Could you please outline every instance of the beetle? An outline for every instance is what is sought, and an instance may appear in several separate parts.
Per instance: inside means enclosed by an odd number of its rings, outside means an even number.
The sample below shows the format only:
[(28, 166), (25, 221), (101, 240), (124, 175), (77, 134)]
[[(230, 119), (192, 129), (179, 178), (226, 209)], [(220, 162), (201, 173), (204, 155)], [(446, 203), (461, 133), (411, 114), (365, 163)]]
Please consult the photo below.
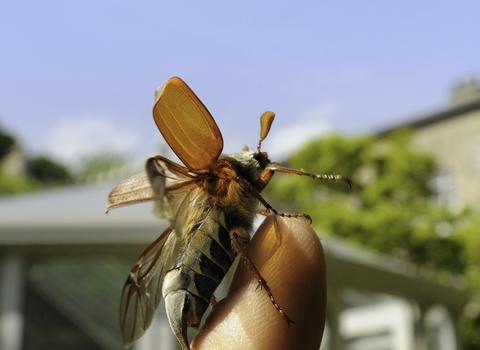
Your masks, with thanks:
[[(319, 175), (283, 167), (278, 163), (270, 161), (266, 152), (261, 151), (262, 141), (267, 137), (275, 116), (273, 112), (264, 112), (260, 119), (260, 139), (256, 149), (244, 148), (241, 154), (224, 156), (222, 135), (214, 119), (201, 101), (182, 79), (173, 77), (156, 90), (153, 112), (155, 123), (168, 144), (184, 165), (178, 164), (160, 155), (147, 159), (145, 172), (133, 176), (123, 181), (112, 190), (108, 196), (107, 211), (122, 206), (154, 200), (156, 215), (171, 222), (169, 226), (140, 256), (133, 265), (123, 289), (120, 308), (120, 325), (125, 346), (129, 346), (144, 334), (150, 325), (163, 295), (167, 314), (172, 330), (184, 349), (189, 349), (188, 327), (198, 327), (209, 305), (214, 302), (214, 292), (238, 255), (247, 266), (287, 324), (294, 323), (276, 301), (271, 290), (244, 249), (249, 243), (256, 214), (272, 213), (284, 217), (312, 219), (308, 214), (290, 214), (277, 211), (260, 194), (276, 172), (290, 173), (322, 180), (342, 181), (351, 186), (351, 181), (346, 177), (338, 175)], [(179, 256), (173, 259), (174, 248), (178, 240), (182, 240), (183, 245)]]

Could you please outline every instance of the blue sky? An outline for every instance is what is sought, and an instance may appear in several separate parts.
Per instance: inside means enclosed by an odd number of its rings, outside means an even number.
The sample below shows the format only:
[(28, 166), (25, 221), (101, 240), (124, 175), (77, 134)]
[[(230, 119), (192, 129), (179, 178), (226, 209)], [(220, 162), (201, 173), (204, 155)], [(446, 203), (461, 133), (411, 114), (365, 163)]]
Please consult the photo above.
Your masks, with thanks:
[(0, 126), (17, 136), (30, 154), (47, 154), (72, 163), (84, 156), (101, 151), (110, 150), (131, 157), (146, 157), (159, 152), (161, 138), (151, 116), (154, 89), (173, 75), (181, 76), (209, 108), (223, 133), (226, 153), (239, 152), (244, 144), (254, 147), (258, 139), (260, 114), (266, 110), (273, 110), (278, 115), (263, 149), (278, 156), (314, 135), (334, 130), (350, 134), (370, 132), (446, 106), (450, 89), (462, 79), (480, 76), (480, 3), (476, 1), (339, 1), (335, 2), (315, 1), (154, 1), (19, 1), (3, 1), (0, 5)]

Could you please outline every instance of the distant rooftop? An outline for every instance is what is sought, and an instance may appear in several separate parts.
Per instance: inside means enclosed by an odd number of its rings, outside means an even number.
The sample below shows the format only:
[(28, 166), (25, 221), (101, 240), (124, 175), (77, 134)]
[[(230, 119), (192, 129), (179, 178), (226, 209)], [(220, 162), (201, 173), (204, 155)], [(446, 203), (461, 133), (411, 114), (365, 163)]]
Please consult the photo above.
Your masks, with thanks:
[(454, 87), (451, 94), (450, 99), (450, 104), (453, 106), (459, 106), (469, 104), (476, 101), (480, 101), (480, 83), (476, 79), (470, 78), (469, 80), (463, 81)]
[(153, 203), (138, 204), (113, 210), (106, 215), (105, 211), (108, 194), (116, 184), (112, 183), (97, 185), (79, 185), (52, 189), (19, 195), (0, 198), (0, 245), (31, 244), (80, 244), (91, 243), (95, 244), (120, 243), (149, 243), (156, 239), (165, 228), (168, 223), (164, 220), (160, 220), (153, 215)]
[(437, 122), (476, 110), (480, 109), (480, 82), (475, 79), (471, 78), (458, 84), (452, 90), (449, 101), (449, 106), (443, 109), (407, 118), (406, 121), (380, 130), (377, 134), (380, 135), (385, 135), (401, 127), (407, 127), (418, 128)]

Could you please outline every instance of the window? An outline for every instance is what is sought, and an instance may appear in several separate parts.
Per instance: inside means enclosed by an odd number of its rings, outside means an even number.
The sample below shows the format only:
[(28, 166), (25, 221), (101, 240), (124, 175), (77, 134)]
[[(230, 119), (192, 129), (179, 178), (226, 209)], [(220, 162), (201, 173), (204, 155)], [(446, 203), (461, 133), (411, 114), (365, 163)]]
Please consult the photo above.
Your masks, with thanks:
[(433, 178), (430, 183), (433, 193), (433, 198), (435, 202), (440, 205), (445, 205), (450, 206), (455, 204), (457, 200), (453, 175), (449, 173), (440, 173)]

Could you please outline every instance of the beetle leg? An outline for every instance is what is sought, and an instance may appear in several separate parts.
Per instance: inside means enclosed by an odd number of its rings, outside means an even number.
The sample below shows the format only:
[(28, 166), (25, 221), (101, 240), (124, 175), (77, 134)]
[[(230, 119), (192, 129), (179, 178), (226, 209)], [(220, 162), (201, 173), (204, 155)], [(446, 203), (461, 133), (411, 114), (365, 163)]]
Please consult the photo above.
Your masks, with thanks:
[(248, 181), (241, 177), (237, 177), (236, 180), (241, 183), (243, 187), (248, 189), (262, 204), (265, 207), (266, 211), (271, 212), (279, 216), (289, 218), (305, 218), (311, 224), (312, 220), (309, 214), (304, 214), (288, 213), (280, 212), (273, 208), (263, 197), (254, 186), (249, 183)]
[(257, 213), (264, 216), (267, 216), (271, 213), (267, 210), (263, 209), (258, 209)]

